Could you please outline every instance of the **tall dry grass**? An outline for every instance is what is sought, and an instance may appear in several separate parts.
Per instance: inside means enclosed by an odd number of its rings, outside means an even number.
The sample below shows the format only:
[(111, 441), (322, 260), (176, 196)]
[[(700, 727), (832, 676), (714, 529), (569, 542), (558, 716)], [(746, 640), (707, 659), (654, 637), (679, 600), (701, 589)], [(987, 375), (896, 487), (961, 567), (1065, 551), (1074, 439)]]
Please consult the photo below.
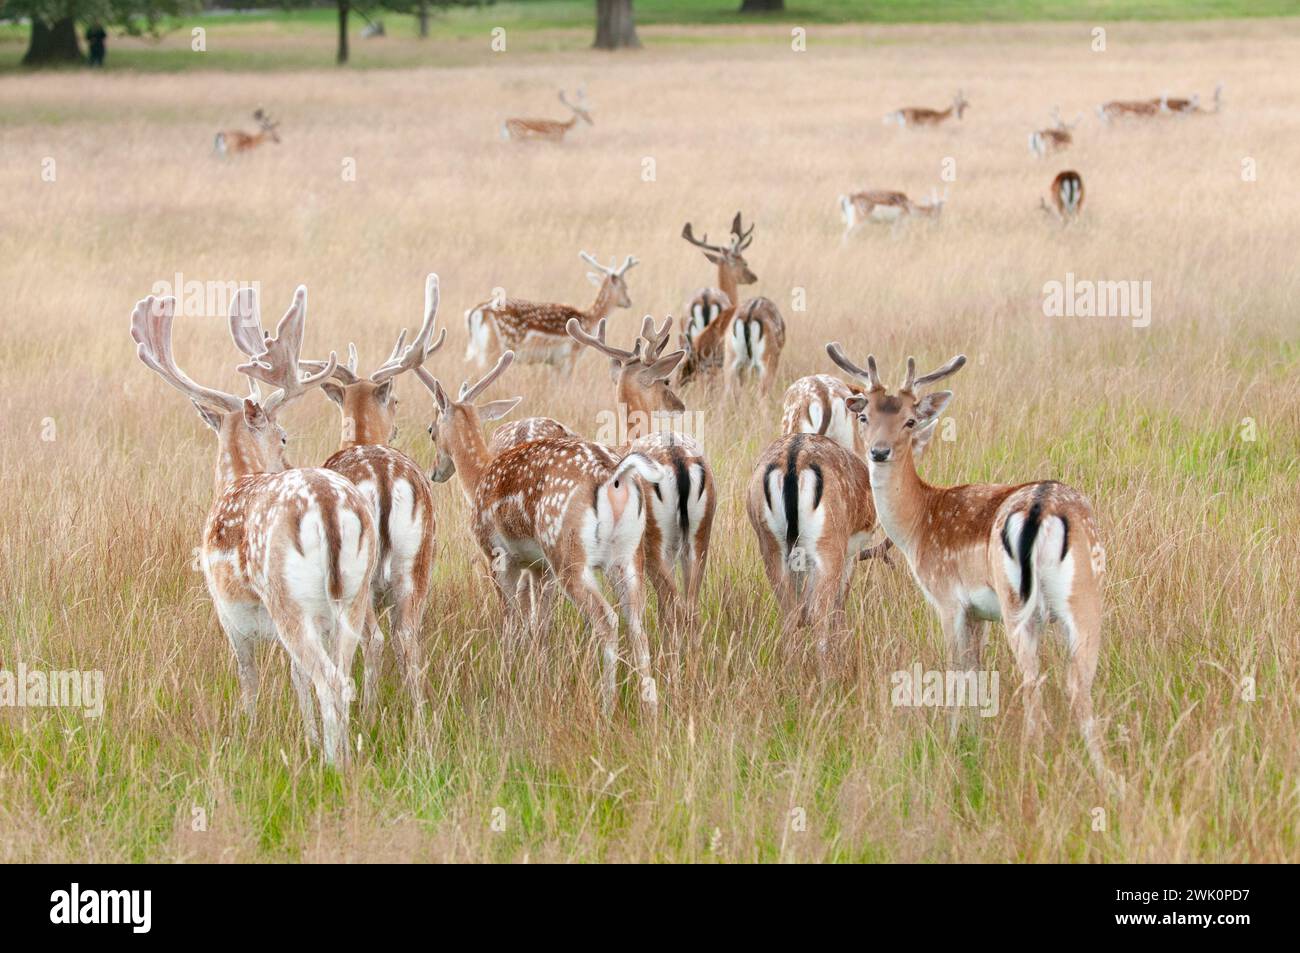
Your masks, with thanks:
[[(1297, 859), (1297, 450), (1300, 446), (1296, 301), (1300, 198), (1287, 173), (1300, 162), (1296, 90), (1300, 24), (1288, 22), (1113, 27), (1100, 55), (1083, 26), (814, 30), (807, 53), (792, 53), (785, 30), (747, 32), (744, 43), (683, 43), (630, 56), (488, 54), (464, 68), (345, 73), (34, 76), (0, 85), (3, 116), (0, 367), (0, 668), (100, 669), (107, 678), (106, 714), (0, 708), (0, 859), (1233, 861)], [(508, 657), (457, 486), (439, 487), (440, 550), (426, 635), (434, 706), (427, 739), (411, 732), (395, 682), (353, 774), (338, 778), (306, 752), (280, 652), (265, 652), (259, 721), (250, 732), (239, 719), (234, 668), (192, 557), (211, 492), (212, 439), (189, 406), (136, 362), (126, 326), (131, 304), (160, 279), (260, 281), (269, 322), (301, 281), (310, 286), (309, 347), (318, 353), (357, 340), (364, 364), (383, 358), (398, 327), (417, 322), (423, 274), (439, 271), (451, 340), (432, 368), (451, 383), (464, 378), (462, 310), (500, 286), (515, 295), (589, 303), (578, 250), (643, 259), (629, 277), (636, 308), (614, 318), (611, 338), (627, 338), (643, 312), (672, 313), (712, 272), (677, 235), (686, 219), (717, 237), (738, 207), (757, 224), (750, 262), (791, 329), (780, 378), (831, 370), (821, 344), (835, 338), (897, 373), (908, 353), (931, 365), (963, 350), (972, 361), (954, 382), (956, 439), (933, 446), (924, 470), (932, 481), (1064, 479), (1094, 499), (1109, 552), (1103, 658), (1095, 690), (1109, 760), (1128, 783), (1122, 802), (1097, 787), (1064, 707), (1059, 644), (1046, 648), (1052, 730), (1041, 753), (1021, 751), (1015, 669), (1000, 626), (988, 627), (989, 656), (1001, 675), (1003, 712), (949, 744), (944, 712), (890, 707), (889, 672), (945, 664), (939, 625), (904, 568), (864, 567), (854, 585), (839, 678), (816, 686), (780, 631), (740, 499), (753, 459), (778, 430), (780, 392), (726, 406), (695, 393), (721, 494), (699, 651), (675, 659), (654, 635), (665, 710), (657, 729), (642, 723), (630, 691), (609, 725), (598, 718), (596, 650), (567, 606), (547, 641)], [(1228, 83), (1221, 116), (1106, 129), (1089, 112), (1072, 153), (1044, 163), (1030, 158), (1025, 138), (1058, 102), (1069, 117), (1107, 98), (1209, 90)], [(866, 185), (927, 193), (950, 156), (958, 172), (939, 227), (867, 231), (841, 247), (835, 196)], [(571, 382), (533, 368), (512, 368), (494, 395), (524, 394), (520, 413), (554, 415), (589, 433), (613, 399), (603, 367), (588, 356)], [(1119, 319), (1045, 319), (1041, 286), (1066, 276), (1152, 282), (1154, 316), (1146, 330)], [(586, 83), (598, 123), (559, 148), (519, 148), (495, 138), (505, 115), (557, 113), (554, 88)], [(180, 360), (199, 379), (239, 387), (221, 317), (179, 324)], [(283, 119), (284, 143), (228, 163), (210, 157), (211, 136), (261, 103)], [(319, 463), (337, 440), (336, 411), (314, 396), (289, 413), (294, 460)], [(959, 85), (973, 104), (965, 123), (928, 134), (883, 127), (880, 116), (901, 104), (943, 104)], [(1054, 229), (1035, 207), (1052, 174), (1077, 167), (1090, 190), (1083, 224)], [(404, 380), (399, 446), (428, 463), (429, 399)], [(1242, 181), (1245, 157), (1257, 160), (1258, 181)], [(55, 159), (56, 181), (41, 181), (43, 158)]]

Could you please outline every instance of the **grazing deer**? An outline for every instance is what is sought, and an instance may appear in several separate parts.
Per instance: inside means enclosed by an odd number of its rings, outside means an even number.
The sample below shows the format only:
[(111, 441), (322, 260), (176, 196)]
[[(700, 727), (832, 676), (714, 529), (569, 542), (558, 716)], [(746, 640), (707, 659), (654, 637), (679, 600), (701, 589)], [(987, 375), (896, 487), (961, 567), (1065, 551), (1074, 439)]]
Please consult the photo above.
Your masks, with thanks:
[(637, 476), (656, 485), (665, 477), (659, 466), (642, 453), (630, 453), (621, 459), (605, 447), (579, 439), (549, 438), (527, 442), (492, 458), (480, 429), (480, 421), (502, 416), (517, 404), (519, 398), (476, 406), (471, 402), (507, 368), (514, 356), (507, 351), (488, 374), (472, 386), (464, 383), (455, 401), (423, 367), (416, 372), (434, 395), (438, 414), (429, 430), (440, 455), (433, 479), (441, 481), (458, 472), (473, 509), (473, 532), (487, 560), (512, 628), (525, 622), (532, 609), (519, 603), (525, 572), (554, 578), (591, 625), (603, 649), (602, 696), (606, 713), (613, 707), (618, 646), (618, 617), (597, 586), (595, 572), (600, 569), (613, 585), (629, 631), (642, 702), (650, 713), (657, 712), (657, 688), (650, 674), (648, 641), (642, 626), (644, 594), (640, 548), (646, 520), (646, 507)]
[(732, 393), (747, 379), (757, 377), (760, 391), (764, 396), (769, 393), (774, 382), (785, 339), (784, 321), (776, 305), (766, 297), (757, 297), (748, 300), (735, 311), (730, 324), (730, 333), (727, 338), (724, 376), (727, 392)]
[(1065, 150), (1073, 143), (1072, 130), (1082, 121), (1083, 113), (1078, 114), (1074, 122), (1066, 124), (1060, 116), (1059, 107), (1052, 107), (1053, 126), (1033, 132), (1029, 135), (1029, 148), (1032, 154), (1044, 159), (1047, 155)]
[(559, 90), (559, 100), (574, 114), (566, 121), (512, 118), (506, 120), (502, 127), (502, 138), (518, 140), (540, 140), (560, 142), (580, 119), (588, 125), (594, 125), (585, 96), (585, 91), (579, 89), (576, 103), (568, 100), (563, 90)]
[(782, 611), (784, 628), (812, 625), (819, 666), (824, 675), (830, 633), (845, 631), (844, 602), (856, 563), (867, 548), (877, 522), (866, 466), (858, 456), (824, 435), (797, 433), (786, 435), (769, 445), (758, 460), (748, 485), (746, 511), (759, 545), (767, 575)]
[(1160, 98), (1132, 101), (1110, 101), (1097, 106), (1098, 117), (1104, 122), (1109, 122), (1114, 119), (1127, 118), (1151, 118), (1158, 117), (1162, 111)]
[(911, 200), (904, 192), (885, 190), (867, 190), (839, 196), (839, 203), (845, 223), (845, 230), (841, 241), (846, 240), (856, 228), (867, 222), (897, 224), (907, 217), (939, 218), (947, 198), (947, 190), (941, 199), (936, 189), (932, 189), (929, 202), (918, 202)]
[(1085, 192), (1081, 176), (1076, 171), (1068, 170), (1059, 173), (1053, 180), (1050, 190), (1051, 204), (1040, 198), (1040, 206), (1044, 211), (1055, 215), (1063, 224), (1067, 224), (1077, 218), (1084, 204)]
[[(681, 414), (686, 407), (670, 387), (670, 377), (685, 353), (680, 350), (662, 355), (671, 334), (671, 317), (658, 330), (648, 314), (633, 350), (618, 349), (605, 342), (605, 322), (598, 323), (595, 336), (585, 332), (575, 320), (569, 323), (568, 332), (577, 341), (609, 357), (619, 405), (626, 413), (629, 443), (618, 449), (620, 457), (640, 452), (660, 466), (672, 478), (642, 487), (649, 504), (642, 550), (646, 571), (658, 595), (662, 614), (675, 632), (694, 623), (711, 537), (711, 529), (717, 502), (713, 472), (698, 441), (690, 436), (654, 426), (663, 416)], [(680, 567), (686, 603), (681, 602), (675, 576), (676, 566)]]
[(224, 156), (232, 153), (237, 154), (251, 150), (268, 140), (277, 144), (281, 141), (278, 132), (279, 121), (271, 121), (269, 114), (259, 107), (252, 116), (260, 128), (259, 132), (252, 134), (237, 130), (221, 131), (216, 134), (214, 142), (214, 150), (217, 155)]
[[(336, 766), (348, 761), (348, 716), (354, 691), (350, 667), (370, 609), (370, 580), (376, 564), (378, 543), (369, 503), (349, 481), (334, 471), (316, 468), (288, 469), (283, 452), (288, 439), (276, 419), (281, 409), (330, 377), (337, 359), (332, 355), (320, 373), (299, 379), (298, 360), (305, 318), (306, 290), (300, 285), (273, 338), (264, 339), (260, 353), (239, 371), (278, 388), (262, 401), (254, 382), (253, 395), (242, 398), (197, 384), (180, 369), (173, 356), (171, 335), (176, 299), (147, 297), (136, 304), (130, 324), (140, 361), (192, 400), (201, 417), (219, 435), (214, 500), (205, 524), (200, 555), (207, 586), (237, 662), (243, 706), (251, 722), (255, 715), (259, 682), (254, 651), (257, 642), (278, 641), (290, 657), (292, 677), (309, 741), (320, 743), (310, 692), (314, 689), (323, 727), (325, 759)], [(231, 330), (237, 342), (250, 342), (242, 322), (256, 309), (252, 290), (239, 293), (231, 310)]]
[[(684, 385), (694, 378), (710, 375), (723, 365), (730, 320), (740, 302), (739, 285), (754, 283), (757, 279), (742, 254), (752, 242), (754, 225), (744, 230), (741, 213), (737, 212), (732, 222), (730, 242), (727, 246), (708, 244), (707, 234), (697, 241), (689, 222), (684, 226), (682, 237), (691, 244), (701, 249), (708, 261), (717, 266), (719, 288), (702, 289), (687, 305), (693, 321), (684, 330), (680, 340), (687, 353), (680, 370), (678, 383)], [(713, 305), (721, 305), (721, 310), (712, 318), (702, 320), (713, 312)]]
[(940, 125), (955, 114), (959, 122), (963, 117), (964, 111), (969, 107), (969, 103), (965, 98), (962, 91), (958, 90), (951, 105), (945, 110), (940, 110), (923, 107), (906, 107), (887, 114), (884, 118), (884, 124), (896, 124), (902, 127), (932, 127)]
[(581, 346), (567, 335), (565, 328), (570, 319), (577, 319), (585, 330), (592, 330), (600, 320), (608, 318), (615, 308), (627, 308), (631, 306), (625, 275), (639, 261), (629, 254), (620, 267), (615, 259), (606, 267), (585, 251), (580, 253), (581, 259), (593, 268), (587, 277), (598, 289), (595, 301), (587, 311), (566, 305), (509, 299), (499, 302), (489, 300), (467, 311), (466, 318), (469, 341), (465, 358), (475, 362), (480, 368), (498, 360), (506, 350), (513, 351), (521, 363), (544, 363), (558, 365), (565, 374), (571, 374)]
[[(368, 714), (374, 711), (385, 639), (376, 616), (389, 609), (399, 674), (417, 712), (424, 706), (424, 665), (420, 633), (430, 593), (436, 530), (432, 485), (414, 459), (388, 445), (396, 436), (395, 378), (418, 367), (446, 341), (446, 328), (432, 340), (439, 300), (439, 277), (432, 273), (426, 278), (424, 319), (416, 338), (408, 346), (404, 329), (400, 334), (389, 358), (367, 377), (358, 376), (356, 347), (350, 343), (348, 363), (334, 366), (331, 378), (321, 384), (322, 393), (339, 407), (343, 421), (340, 448), (323, 465), (347, 478), (369, 500), (379, 539), (378, 564), (371, 583), (375, 610), (369, 617), (362, 645), (365, 662), (362, 709)], [(304, 361), (303, 368), (319, 372), (323, 363)]]
[(1026, 738), (1035, 736), (1040, 722), (1039, 640), (1044, 625), (1056, 621), (1064, 627), (1070, 656), (1067, 683), (1070, 700), (1095, 770), (1106, 775), (1090, 697), (1101, 641), (1101, 579), (1106, 561), (1090, 503), (1079, 491), (1052, 480), (1013, 485), (976, 484), (951, 487), (932, 486), (919, 478), (909, 446), (914, 432), (934, 424), (953, 397), (951, 390), (920, 395), (920, 389), (956, 373), (966, 361), (960, 355), (935, 371), (917, 378), (912, 357), (902, 386), (892, 394), (882, 384), (872, 355), (865, 370), (848, 360), (837, 342), (826, 347), (836, 365), (867, 385), (867, 393), (850, 398), (849, 408), (862, 424), (871, 491), (882, 527), (906, 558), (919, 587), (939, 615), (953, 661), (971, 675), (980, 667), (980, 621), (1003, 621), (1023, 679)]

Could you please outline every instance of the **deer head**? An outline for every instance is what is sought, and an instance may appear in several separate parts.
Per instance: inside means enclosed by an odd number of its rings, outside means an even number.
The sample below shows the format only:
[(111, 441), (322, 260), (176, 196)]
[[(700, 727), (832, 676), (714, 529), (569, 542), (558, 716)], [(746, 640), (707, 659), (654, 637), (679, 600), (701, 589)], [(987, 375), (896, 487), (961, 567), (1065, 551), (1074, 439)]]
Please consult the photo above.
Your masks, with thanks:
[(602, 265), (596, 258), (585, 251), (580, 251), (580, 258), (595, 270), (588, 273), (588, 279), (605, 293), (612, 295), (617, 306), (621, 308), (631, 307), (631, 302), (625, 278), (626, 271), (640, 262), (634, 256), (628, 255), (620, 267), (617, 263), (617, 259), (612, 259), (609, 266)]
[(589, 111), (584, 89), (580, 88), (577, 92), (577, 102), (571, 102), (566, 96), (564, 89), (559, 91), (559, 100), (578, 117), (589, 125), (595, 126)]
[(963, 91), (959, 89), (954, 98), (953, 105), (956, 115), (959, 120), (963, 118), (964, 112), (969, 106), (969, 102), (965, 99)]
[(254, 111), (253, 117), (258, 124), (263, 133), (267, 135), (274, 143), (280, 144), (280, 139), (278, 133), (279, 121), (273, 121), (269, 115), (263, 108), (260, 107)]
[(687, 352), (680, 350), (661, 355), (671, 336), (672, 318), (668, 317), (662, 327), (656, 329), (653, 317), (646, 315), (638, 338), (632, 350), (619, 349), (605, 342), (606, 321), (598, 322), (595, 335), (587, 334), (576, 319), (570, 319), (566, 326), (567, 333), (575, 340), (605, 355), (610, 359), (611, 377), (617, 386), (618, 399), (629, 411), (650, 414), (661, 411), (680, 413), (686, 407), (667, 382)]
[[(457, 471), (457, 459), (486, 462), (486, 444), (481, 431), (481, 424), (505, 416), (520, 402), (521, 397), (487, 402), (476, 406), (473, 401), (509, 367), (515, 357), (513, 351), (506, 351), (491, 370), (472, 385), (467, 381), (462, 384), (456, 399), (452, 399), (438, 380), (423, 367), (416, 367), (415, 373), (434, 396), (436, 413), (428, 431), (438, 453), (437, 463), (429, 478), (436, 482), (446, 482)], [(479, 474), (462, 472), (462, 483), (468, 498), (472, 498), (473, 485)]]
[(722, 269), (726, 269), (737, 284), (753, 284), (757, 279), (742, 255), (752, 242), (753, 224), (746, 231), (743, 227), (741, 212), (737, 212), (731, 226), (731, 239), (728, 246), (709, 244), (706, 234), (698, 240), (694, 237), (691, 223), (686, 223), (681, 236), (691, 244), (701, 249), (708, 260)]

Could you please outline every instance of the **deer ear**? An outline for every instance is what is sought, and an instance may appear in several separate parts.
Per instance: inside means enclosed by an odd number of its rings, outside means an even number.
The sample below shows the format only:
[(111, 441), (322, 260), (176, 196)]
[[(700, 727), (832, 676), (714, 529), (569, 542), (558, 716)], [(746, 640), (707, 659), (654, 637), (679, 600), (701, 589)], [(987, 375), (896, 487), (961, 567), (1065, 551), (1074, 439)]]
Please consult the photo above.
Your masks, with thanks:
[(261, 405), (250, 399), (246, 398), (243, 403), (243, 413), (246, 424), (251, 428), (256, 429), (260, 429), (269, 423), (269, 418)]
[(602, 285), (604, 280), (604, 276), (595, 272), (587, 272), (587, 278), (593, 285), (598, 287)]
[(509, 399), (495, 400), (478, 406), (476, 409), (481, 420), (485, 422), (498, 419), (510, 413), (521, 400), (521, 396)]
[(341, 407), (343, 406), (344, 391), (341, 385), (333, 381), (327, 381), (321, 384), (321, 388), (326, 397), (337, 405)]
[(211, 428), (215, 431), (220, 432), (222, 419), (222, 415), (217, 411), (211, 408), (205, 406), (197, 401), (192, 401), (198, 413), (203, 421)]
[(685, 350), (678, 350), (658, 359), (654, 363), (638, 372), (638, 378), (642, 383), (647, 385), (668, 379), (681, 361), (685, 356)]
[(854, 415), (858, 415), (864, 412), (868, 405), (867, 399), (861, 395), (855, 395), (844, 399), (847, 410)]
[(937, 430), (938, 417), (936, 416), (927, 424), (913, 433), (911, 440), (911, 450), (914, 462), (919, 462)]
[(720, 265), (724, 263), (724, 259), (719, 254), (712, 252), (704, 252), (706, 258), (712, 263), (716, 265)]
[(952, 391), (940, 391), (928, 394), (919, 401), (916, 406), (916, 414), (919, 426), (925, 426), (934, 422), (946, 407), (954, 395)]
[(394, 378), (390, 378), (374, 390), (374, 396), (381, 406), (386, 407), (388, 406), (392, 398)]

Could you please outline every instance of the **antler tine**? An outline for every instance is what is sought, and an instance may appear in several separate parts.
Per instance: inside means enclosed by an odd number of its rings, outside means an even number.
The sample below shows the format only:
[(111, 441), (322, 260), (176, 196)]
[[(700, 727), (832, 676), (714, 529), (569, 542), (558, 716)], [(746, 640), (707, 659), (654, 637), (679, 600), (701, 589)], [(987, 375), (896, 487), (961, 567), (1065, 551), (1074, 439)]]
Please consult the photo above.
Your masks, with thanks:
[(321, 383), (334, 374), (337, 368), (337, 355), (332, 351), (327, 362), (308, 362), (310, 366), (321, 367), (319, 371), (304, 378), (299, 377), (301, 347), (304, 329), (306, 306), (306, 287), (301, 285), (296, 290), (291, 305), (277, 325), (275, 337), (264, 340), (264, 350), (251, 361), (238, 367), (238, 372), (278, 388), (262, 405), (268, 415), (300, 396), (313, 386)]
[(514, 358), (514, 352), (508, 350), (502, 354), (494, 368), (490, 371), (471, 387), (466, 381), (462, 386), (458, 400), (463, 403), (474, 399), (492, 383), (510, 366)]
[(252, 288), (241, 288), (233, 297), (229, 311), (229, 327), (232, 338), (239, 351), (249, 357), (258, 357), (265, 349), (265, 333), (261, 325), (260, 312), (256, 291)]
[(900, 388), (901, 391), (911, 392), (914, 388), (915, 374), (915, 357), (909, 356), (907, 360), (907, 372), (903, 383)]
[(592, 255), (584, 251), (580, 251), (580, 258), (592, 267), (604, 274), (611, 274), (613, 270), (612, 266), (606, 266), (602, 264)]
[(827, 353), (835, 364), (851, 375), (868, 383), (871, 390), (884, 389), (883, 385), (880, 380), (873, 354), (868, 356), (866, 370), (860, 367), (847, 358), (838, 342), (832, 342), (826, 345)]
[(752, 242), (753, 224), (746, 231), (743, 227), (742, 214), (738, 210), (732, 224), (732, 252), (738, 252), (743, 251)]
[(710, 244), (707, 240), (707, 233), (704, 234), (701, 239), (696, 239), (693, 234), (692, 224), (688, 222), (684, 226), (681, 237), (697, 247), (718, 253), (724, 253), (727, 249), (722, 246)]
[(628, 255), (622, 265), (612, 272), (616, 276), (622, 276), (632, 267), (640, 263), (633, 255)]
[(412, 370), (422, 364), (428, 356), (438, 350), (445, 342), (447, 331), (443, 327), (436, 341), (431, 341), (440, 299), (440, 287), (438, 275), (430, 273), (426, 279), (424, 320), (419, 332), (411, 344), (404, 347), (406, 329), (401, 331), (393, 352), (388, 361), (370, 375), (370, 380), (378, 385), (406, 371)]
[(566, 324), (566, 332), (575, 340), (621, 362), (628, 362), (637, 358), (637, 350), (627, 351), (607, 344), (605, 340), (606, 322), (604, 318), (598, 322), (595, 336), (591, 335), (584, 330), (577, 318), (571, 318)]
[(657, 359), (663, 351), (671, 337), (672, 317), (667, 316), (663, 325), (656, 330), (652, 316), (647, 315), (643, 322), (640, 336), (646, 343), (646, 359), (651, 362)]
[(170, 296), (159, 299), (151, 295), (137, 302), (131, 317), (131, 336), (137, 344), (137, 355), (142, 362), (167, 382), (199, 404), (227, 413), (243, 407), (243, 401), (239, 397), (198, 384), (185, 374), (175, 362), (171, 344), (171, 332), (175, 311), (175, 298)]
[(913, 389), (937, 382), (955, 373), (963, 367), (967, 360), (966, 356), (959, 354), (938, 369), (912, 381)]

